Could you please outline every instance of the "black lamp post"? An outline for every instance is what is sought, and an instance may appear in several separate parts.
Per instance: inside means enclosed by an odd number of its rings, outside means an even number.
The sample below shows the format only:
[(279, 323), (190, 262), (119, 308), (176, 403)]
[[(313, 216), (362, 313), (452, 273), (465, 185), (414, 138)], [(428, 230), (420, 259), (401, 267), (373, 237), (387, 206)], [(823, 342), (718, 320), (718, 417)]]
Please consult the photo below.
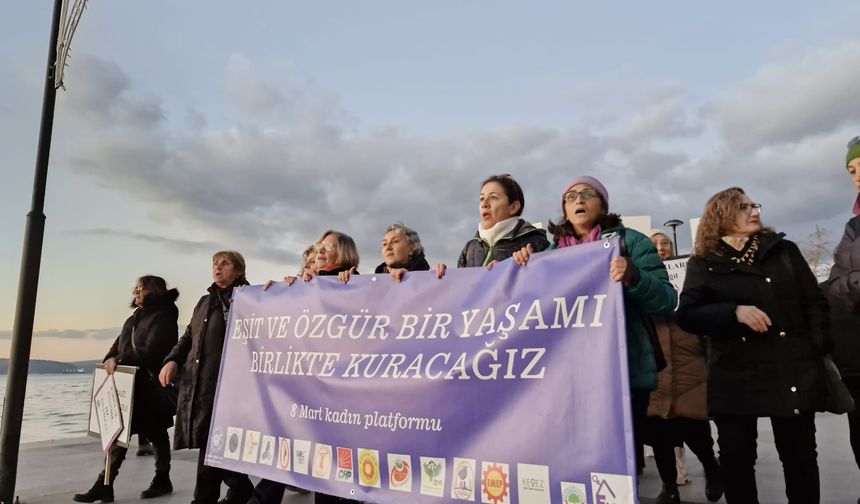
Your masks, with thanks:
[(681, 220), (677, 219), (672, 219), (664, 222), (663, 227), (672, 227), (673, 237), (673, 242), (672, 246), (673, 252), (673, 256), (678, 256), (677, 243), (676, 228), (685, 223)]

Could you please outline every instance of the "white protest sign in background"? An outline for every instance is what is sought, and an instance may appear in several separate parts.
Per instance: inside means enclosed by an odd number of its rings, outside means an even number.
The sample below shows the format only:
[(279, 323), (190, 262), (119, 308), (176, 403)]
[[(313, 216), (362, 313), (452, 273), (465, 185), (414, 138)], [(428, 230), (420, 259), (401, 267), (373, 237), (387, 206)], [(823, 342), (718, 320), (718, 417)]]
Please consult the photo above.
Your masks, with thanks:
[[(132, 366), (117, 366), (114, 376), (114, 381), (120, 408), (123, 428), (115, 441), (121, 446), (127, 447), (131, 438), (130, 430), (135, 373), (138, 367)], [(108, 376), (103, 364), (98, 364), (94, 370), (93, 375), (88, 435), (92, 437), (101, 438), (101, 433), (95, 408), (95, 396), (100, 386)]]
[(689, 256), (680, 256), (663, 262), (667, 270), (670, 282), (679, 294), (682, 290), (687, 270), (687, 263), (689, 259)]

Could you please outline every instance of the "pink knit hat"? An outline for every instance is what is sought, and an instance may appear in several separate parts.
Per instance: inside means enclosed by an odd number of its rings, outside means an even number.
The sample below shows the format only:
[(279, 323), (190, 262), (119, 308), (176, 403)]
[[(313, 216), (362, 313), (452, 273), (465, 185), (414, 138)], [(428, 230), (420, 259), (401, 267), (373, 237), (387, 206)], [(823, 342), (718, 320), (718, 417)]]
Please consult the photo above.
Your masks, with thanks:
[(576, 184), (587, 184), (596, 190), (601, 195), (604, 210), (608, 212), (609, 203), (608, 192), (602, 183), (595, 178), (590, 176), (581, 176), (573, 179), (567, 186), (562, 195), (562, 215), (564, 215), (564, 195), (572, 189)]

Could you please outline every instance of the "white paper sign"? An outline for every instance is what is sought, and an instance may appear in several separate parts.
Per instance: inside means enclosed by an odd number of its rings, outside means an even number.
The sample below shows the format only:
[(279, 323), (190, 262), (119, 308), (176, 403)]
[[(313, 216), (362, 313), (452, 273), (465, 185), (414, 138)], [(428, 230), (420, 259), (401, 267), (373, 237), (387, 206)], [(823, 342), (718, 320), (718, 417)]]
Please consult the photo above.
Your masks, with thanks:
[[(127, 448), (131, 437), (130, 430), (135, 374), (137, 366), (118, 366), (113, 376), (122, 415), (123, 428), (116, 440), (117, 444)], [(100, 386), (108, 376), (102, 364), (98, 364), (94, 370), (91, 393), (91, 405), (88, 432), (89, 437), (101, 438), (99, 425), (96, 415), (94, 397)]]
[(123, 429), (122, 413), (113, 376), (109, 375), (98, 389), (93, 399), (96, 415), (100, 430), (102, 447), (103, 451), (107, 452)]
[(687, 263), (689, 259), (689, 256), (683, 256), (664, 261), (664, 264), (667, 270), (670, 282), (679, 294), (682, 290), (687, 270)]

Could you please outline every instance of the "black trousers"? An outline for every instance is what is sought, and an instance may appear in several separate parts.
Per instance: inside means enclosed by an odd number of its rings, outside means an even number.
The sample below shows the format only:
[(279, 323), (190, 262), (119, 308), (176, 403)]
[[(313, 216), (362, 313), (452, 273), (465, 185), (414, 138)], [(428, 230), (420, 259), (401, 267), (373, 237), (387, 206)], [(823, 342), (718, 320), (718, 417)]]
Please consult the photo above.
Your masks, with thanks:
[[(818, 504), (820, 500), (820, 485), (816, 446), (814, 412), (794, 417), (770, 417), (776, 448), (783, 468), (788, 504)], [(758, 504), (755, 470), (755, 464), (757, 456), (757, 417), (749, 416), (721, 416), (714, 419), (718, 429), (721, 467), (725, 484), (725, 496), (727, 504)]]
[(216, 504), (220, 496), (220, 491), (222, 482), (228, 486), (226, 497), (229, 504), (245, 504), (252, 496), (254, 487), (247, 475), (220, 468), (211, 467), (204, 464), (206, 452), (202, 447), (199, 452), (196, 479), (196, 485), (194, 491), (194, 504)]
[(849, 427), (850, 442), (854, 455), (855, 461), (860, 469), (860, 377), (853, 376), (851, 377), (844, 377), (843, 381), (850, 392), (855, 402), (857, 409), (847, 414)]
[(631, 389), (631, 411), (634, 434), (634, 447), (637, 465), (637, 469), (642, 470), (645, 466), (643, 444), (647, 444), (647, 412), (650, 396), (650, 390)]
[(288, 489), (293, 492), (299, 492), (308, 493), (307, 491), (297, 487), (283, 483), (265, 479), (261, 479), (258, 484), (254, 487), (253, 496), (246, 504), (280, 504), (283, 498), (284, 492)]
[(650, 416), (647, 422), (649, 435), (654, 452), (655, 462), (662, 481), (666, 484), (675, 484), (677, 480), (677, 469), (674, 448), (683, 444), (687, 444), (700, 461), (707, 472), (719, 470), (719, 466), (713, 449), (714, 441), (711, 435), (710, 422), (706, 420), (697, 420), (685, 418), (664, 419)]
[[(157, 431), (146, 433), (152, 446), (155, 460), (155, 469), (156, 473), (161, 473), (168, 474), (170, 470), (171, 457), (169, 437), (166, 429)], [(128, 449), (115, 444), (111, 449), (110, 458), (110, 483), (113, 483), (126, 456)], [(104, 475), (104, 470), (100, 476), (103, 481)]]

